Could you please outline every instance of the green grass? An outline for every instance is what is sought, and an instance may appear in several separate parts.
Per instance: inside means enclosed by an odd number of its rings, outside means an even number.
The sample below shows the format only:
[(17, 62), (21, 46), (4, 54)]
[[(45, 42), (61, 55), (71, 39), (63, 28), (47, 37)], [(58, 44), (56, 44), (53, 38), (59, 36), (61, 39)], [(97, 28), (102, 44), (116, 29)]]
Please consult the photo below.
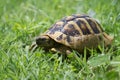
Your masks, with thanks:
[[(12, 0), (0, 0), (0, 80), (120, 80), (120, 36), (120, 1), (118, 0), (64, 0)], [(98, 20), (101, 24), (106, 32), (113, 36), (114, 36), (114, 41), (112, 45), (114, 47), (115, 45), (117, 49), (114, 52), (113, 48), (112, 48), (108, 50), (101, 48), (102, 51), (100, 55), (97, 51), (93, 51), (90, 53), (91, 55), (87, 61), (86, 58), (86, 54), (82, 57), (78, 57), (74, 51), (71, 55), (75, 56), (74, 58), (70, 57), (70, 58), (63, 61), (62, 62), (62, 57), (58, 57), (58, 55), (57, 54), (53, 54), (49, 51), (46, 55), (45, 52), (41, 49), (40, 49), (34, 52), (28, 52), (28, 47), (24, 48), (22, 47), (24, 44), (29, 46), (32, 42), (34, 38), (34, 36), (36, 36), (44, 32), (54, 23), (58, 20), (65, 16), (70, 15), (77, 13), (84, 13), (89, 15)]]

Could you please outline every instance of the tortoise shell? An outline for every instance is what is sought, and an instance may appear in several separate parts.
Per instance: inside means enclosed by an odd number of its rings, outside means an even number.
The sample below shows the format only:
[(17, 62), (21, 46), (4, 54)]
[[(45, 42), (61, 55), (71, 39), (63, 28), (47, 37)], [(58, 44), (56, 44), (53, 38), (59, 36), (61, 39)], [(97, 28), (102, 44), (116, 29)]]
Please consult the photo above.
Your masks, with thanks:
[(46, 35), (53, 39), (54, 40), (58, 43), (62, 44), (66, 46), (79, 51), (79, 52), (83, 51), (83, 50), (85, 47), (90, 48), (95, 48), (99, 45), (105, 44), (105, 46), (110, 45), (113, 39), (113, 38), (106, 34), (99, 23), (94, 19), (90, 17), (87, 15), (86, 15), (77, 14), (73, 15), (65, 17), (62, 19), (58, 21), (54, 24), (52, 26), (44, 35)]

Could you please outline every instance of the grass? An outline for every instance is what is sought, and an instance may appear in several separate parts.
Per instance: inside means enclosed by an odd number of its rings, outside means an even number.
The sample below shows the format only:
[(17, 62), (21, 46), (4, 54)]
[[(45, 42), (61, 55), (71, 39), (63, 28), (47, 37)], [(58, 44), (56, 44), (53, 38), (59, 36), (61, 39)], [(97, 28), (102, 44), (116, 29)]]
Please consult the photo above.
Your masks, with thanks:
[[(0, 6), (0, 60), (0, 80), (119, 80), (120, 78), (120, 42), (119, 44), (120, 38), (120, 1), (118, 0), (64, 0), (31, 0), (18, 0), (20, 1), (14, 0), (0, 0), (1, 5)], [(97, 19), (101, 24), (106, 32), (113, 36), (114, 36), (114, 41), (112, 45), (114, 47), (115, 45), (117, 49), (114, 52), (113, 48), (107, 50), (103, 48), (101, 48), (101, 54), (100, 54), (95, 51), (90, 52), (91, 55), (87, 61), (86, 59), (86, 55), (82, 56), (84, 57), (79, 57), (73, 52), (70, 56), (74, 55), (76, 57), (74, 58), (70, 57), (70, 58), (63, 61), (62, 62), (62, 57), (58, 57), (58, 55), (56, 54), (52, 54), (51, 52), (45, 53), (41, 48), (38, 50), (34, 52), (30, 52), (28, 51), (28, 47), (24, 48), (21, 46), (25, 45), (29, 45), (32, 43), (34, 36), (36, 36), (44, 32), (54, 23), (58, 20), (65, 16), (70, 15), (77, 13), (85, 13)]]

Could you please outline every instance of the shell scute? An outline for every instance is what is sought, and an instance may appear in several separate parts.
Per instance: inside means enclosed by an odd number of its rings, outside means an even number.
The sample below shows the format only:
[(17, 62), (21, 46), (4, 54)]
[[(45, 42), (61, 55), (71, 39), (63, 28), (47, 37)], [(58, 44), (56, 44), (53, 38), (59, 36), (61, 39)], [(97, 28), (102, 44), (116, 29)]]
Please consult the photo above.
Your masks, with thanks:
[(62, 34), (55, 39), (59, 40), (62, 40), (63, 38), (63, 34)]
[(61, 31), (62, 30), (64, 26), (63, 27), (64, 22), (58, 22), (52, 26), (49, 30), (48, 32), (51, 34), (54, 34), (56, 30), (57, 31)]
[(94, 32), (95, 33), (97, 34), (100, 33), (99, 29), (97, 28), (97, 24), (93, 21), (90, 19), (86, 19), (86, 20)]
[(80, 35), (79, 31), (77, 30), (73, 24), (69, 24), (65, 26), (62, 31), (64, 34), (71, 36), (76, 36)]
[(77, 18), (76, 23), (82, 31), (84, 35), (88, 34), (92, 34), (91, 33), (87, 26), (85, 22), (79, 19), (78, 20)]
[(75, 17), (73, 16), (66, 16), (68, 17), (64, 17), (64, 18), (60, 20), (66, 23), (69, 21), (71, 21), (75, 19)]

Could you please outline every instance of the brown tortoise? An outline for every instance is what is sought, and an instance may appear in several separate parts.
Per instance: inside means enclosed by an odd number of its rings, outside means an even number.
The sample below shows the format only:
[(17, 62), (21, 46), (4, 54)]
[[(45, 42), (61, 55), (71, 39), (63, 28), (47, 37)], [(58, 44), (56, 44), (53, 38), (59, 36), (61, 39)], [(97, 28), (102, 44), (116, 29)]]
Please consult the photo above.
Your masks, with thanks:
[(100, 45), (103, 45), (104, 43), (105, 47), (111, 44), (113, 39), (113, 38), (106, 34), (103, 30), (100, 25), (96, 20), (92, 18), (87, 15), (76, 14), (74, 15), (68, 16), (56, 22), (45, 34), (41, 35), (36, 38), (36, 42), (31, 46), (30, 50), (33, 50), (39, 47), (43, 47), (44, 49), (44, 50), (48, 51), (49, 50), (60, 53), (67, 54), (71, 53), (72, 49), (77, 51), (81, 53), (82, 52), (83, 52), (85, 47), (90, 49), (93, 48), (97, 48), (99, 44)]

